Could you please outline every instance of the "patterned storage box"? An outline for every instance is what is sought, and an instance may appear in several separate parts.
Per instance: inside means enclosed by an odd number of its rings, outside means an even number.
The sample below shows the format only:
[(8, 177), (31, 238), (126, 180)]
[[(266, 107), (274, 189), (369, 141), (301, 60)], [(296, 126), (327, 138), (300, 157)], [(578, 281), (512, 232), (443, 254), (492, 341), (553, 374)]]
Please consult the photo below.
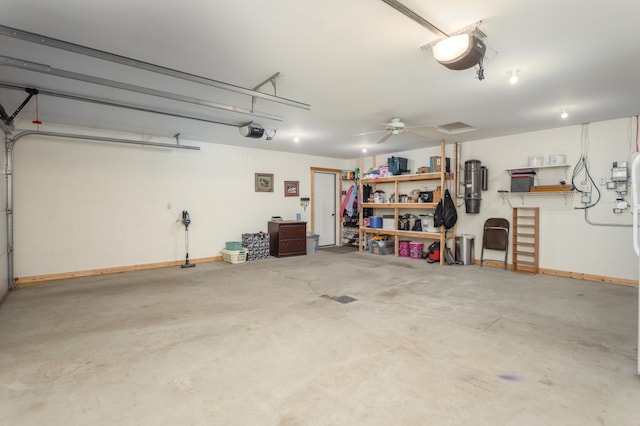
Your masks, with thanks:
[(242, 245), (247, 253), (247, 261), (258, 260), (268, 258), (270, 255), (270, 241), (268, 233), (258, 232), (260, 233), (248, 233), (242, 234)]

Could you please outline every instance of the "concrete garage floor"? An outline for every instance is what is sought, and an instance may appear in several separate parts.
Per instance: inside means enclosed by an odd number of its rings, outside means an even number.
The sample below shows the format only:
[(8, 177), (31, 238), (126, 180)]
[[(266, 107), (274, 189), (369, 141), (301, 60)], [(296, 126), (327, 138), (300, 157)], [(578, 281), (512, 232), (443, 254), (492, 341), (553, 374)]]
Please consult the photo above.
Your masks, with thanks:
[[(355, 253), (338, 255), (322, 251), (315, 255), (285, 259), (270, 259), (236, 265), (220, 262), (200, 265), (191, 269), (169, 268), (53, 282), (12, 292), (0, 309), (0, 423), (10, 425), (560, 425), (640, 425), (640, 379), (635, 375), (637, 350), (637, 289), (541, 275), (531, 276), (480, 266), (441, 266), (410, 259)], [(357, 301), (343, 305), (330, 297), (353, 296)]]

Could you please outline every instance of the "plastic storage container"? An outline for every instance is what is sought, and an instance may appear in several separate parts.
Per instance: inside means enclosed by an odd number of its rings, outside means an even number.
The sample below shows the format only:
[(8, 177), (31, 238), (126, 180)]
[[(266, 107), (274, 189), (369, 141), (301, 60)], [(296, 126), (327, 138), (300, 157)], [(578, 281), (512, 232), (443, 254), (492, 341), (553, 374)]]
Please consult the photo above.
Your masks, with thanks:
[(397, 157), (393, 157), (388, 158), (387, 161), (388, 170), (391, 174), (395, 175), (399, 175), (403, 173), (407, 173), (409, 171), (407, 168), (407, 162), (408, 162), (407, 158)]
[(393, 254), (394, 248), (394, 240), (371, 240), (369, 247), (369, 253), (379, 255), (384, 255)]
[(306, 240), (306, 247), (307, 255), (315, 254), (318, 252), (319, 244), (319, 236), (320, 235), (311, 233), (307, 235)]
[(225, 243), (225, 249), (228, 250), (232, 250), (234, 251), (241, 250), (243, 249), (242, 244), (241, 242), (231, 241)]
[(410, 242), (409, 245), (409, 257), (413, 259), (422, 259), (422, 256), (424, 244), (415, 242)]
[(223, 256), (223, 260), (230, 263), (235, 264), (243, 263), (246, 261), (247, 253), (245, 250), (230, 250), (222, 249), (221, 252)]
[(549, 165), (564, 165), (566, 161), (566, 159), (565, 155), (561, 154), (554, 154), (549, 156)]
[(401, 241), (403, 240), (399, 241), (399, 256), (402, 257), (409, 257), (410, 255), (410, 241)]
[(544, 158), (543, 156), (531, 156), (533, 157), (528, 157), (528, 163), (529, 167), (532, 167), (543, 166)]
[(530, 192), (530, 188), (534, 185), (534, 176), (529, 176), (524, 175), (520, 176), (511, 176), (511, 192)]
[(370, 219), (370, 222), (369, 227), (372, 228), (381, 229), (383, 226), (383, 218), (379, 216), (372, 216), (368, 219)]

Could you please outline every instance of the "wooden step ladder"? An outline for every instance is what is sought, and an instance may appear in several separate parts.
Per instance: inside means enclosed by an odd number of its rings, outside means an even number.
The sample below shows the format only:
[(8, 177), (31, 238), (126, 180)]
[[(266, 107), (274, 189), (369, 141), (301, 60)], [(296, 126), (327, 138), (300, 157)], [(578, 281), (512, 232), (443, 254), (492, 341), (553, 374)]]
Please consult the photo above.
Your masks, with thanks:
[(512, 259), (513, 271), (518, 272), (537, 274), (539, 267), (539, 207), (514, 207), (512, 225), (513, 229), (512, 248)]

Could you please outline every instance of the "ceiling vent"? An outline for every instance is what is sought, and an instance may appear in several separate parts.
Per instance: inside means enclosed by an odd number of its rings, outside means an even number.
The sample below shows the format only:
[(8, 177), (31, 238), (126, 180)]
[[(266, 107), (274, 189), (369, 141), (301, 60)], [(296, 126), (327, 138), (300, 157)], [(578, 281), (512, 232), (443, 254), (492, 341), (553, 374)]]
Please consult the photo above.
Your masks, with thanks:
[(477, 130), (479, 130), (465, 123), (461, 122), (454, 122), (449, 124), (439, 125), (438, 130), (444, 133), (451, 134), (458, 134), (465, 133)]

